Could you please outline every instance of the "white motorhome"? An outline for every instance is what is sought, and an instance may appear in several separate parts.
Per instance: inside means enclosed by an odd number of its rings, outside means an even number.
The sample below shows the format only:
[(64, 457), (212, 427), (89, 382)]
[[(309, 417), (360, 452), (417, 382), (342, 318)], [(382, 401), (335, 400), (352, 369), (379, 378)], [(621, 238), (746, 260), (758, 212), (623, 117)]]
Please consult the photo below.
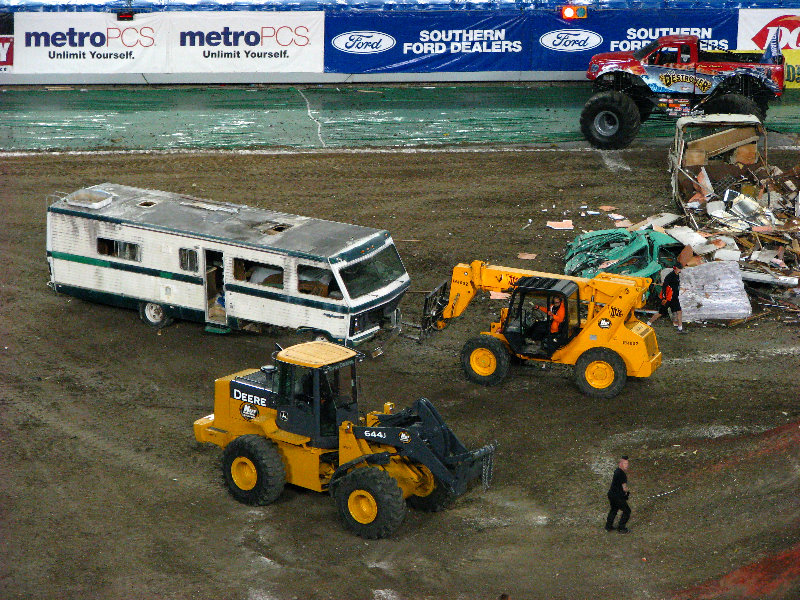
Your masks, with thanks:
[(206, 200), (184, 195), (106, 183), (53, 197), (47, 212), (47, 257), (53, 290), (87, 300), (137, 309), (143, 321), (154, 327), (163, 327), (176, 318), (204, 322), (211, 331), (250, 328), (265, 324), (311, 331), (313, 335), (353, 345), (375, 336), (382, 326), (399, 326), (397, 306), (411, 282), (388, 231), (270, 211), (243, 205)]

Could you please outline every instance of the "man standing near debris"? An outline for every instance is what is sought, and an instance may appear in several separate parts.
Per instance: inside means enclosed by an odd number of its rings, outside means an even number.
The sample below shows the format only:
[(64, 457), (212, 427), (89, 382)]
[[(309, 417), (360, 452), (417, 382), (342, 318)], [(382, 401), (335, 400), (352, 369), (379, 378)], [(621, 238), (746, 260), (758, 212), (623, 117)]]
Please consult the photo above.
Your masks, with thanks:
[(628, 456), (623, 455), (620, 460), (617, 467), (614, 472), (611, 484), (607, 494), (610, 503), (610, 507), (605, 526), (606, 531), (610, 531), (614, 530), (614, 521), (618, 511), (623, 511), (617, 529), (620, 533), (629, 533), (626, 525), (631, 513), (627, 500), (630, 494), (627, 484), (627, 472), (629, 465)]
[(661, 292), (659, 296), (660, 300), (659, 311), (649, 319), (648, 324), (652, 326), (661, 316), (668, 316), (671, 309), (673, 322), (677, 329), (678, 333), (684, 333), (682, 322), (682, 309), (679, 301), (680, 281), (679, 277), (682, 267), (681, 263), (676, 263), (664, 279)]

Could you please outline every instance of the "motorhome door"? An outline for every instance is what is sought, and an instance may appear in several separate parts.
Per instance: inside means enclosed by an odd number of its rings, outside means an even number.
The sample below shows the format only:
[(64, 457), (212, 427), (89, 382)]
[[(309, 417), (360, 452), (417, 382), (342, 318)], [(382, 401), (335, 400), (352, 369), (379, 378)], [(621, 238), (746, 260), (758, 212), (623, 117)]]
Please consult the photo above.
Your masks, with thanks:
[(206, 321), (214, 323), (227, 324), (227, 313), (225, 299), (225, 290), (223, 252), (204, 250), (204, 281), (206, 301)]

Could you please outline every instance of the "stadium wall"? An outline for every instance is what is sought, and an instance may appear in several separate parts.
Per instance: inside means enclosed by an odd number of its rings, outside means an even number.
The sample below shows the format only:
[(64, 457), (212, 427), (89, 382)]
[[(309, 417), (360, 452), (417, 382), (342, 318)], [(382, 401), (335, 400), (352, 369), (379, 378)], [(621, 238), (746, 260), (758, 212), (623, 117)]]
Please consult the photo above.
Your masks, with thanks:
[(590, 9), (585, 18), (565, 20), (558, 9), (501, 10), (135, 10), (129, 21), (108, 10), (37, 11), (20, 9), (0, 14), (0, 85), (31, 84), (186, 84), (423, 82), (583, 80), (590, 57), (599, 52), (636, 49), (663, 34), (696, 34), (709, 49), (763, 49), (776, 29), (780, 29), (780, 43), (787, 60), (787, 87), (799, 87), (800, 38), (800, 9)]

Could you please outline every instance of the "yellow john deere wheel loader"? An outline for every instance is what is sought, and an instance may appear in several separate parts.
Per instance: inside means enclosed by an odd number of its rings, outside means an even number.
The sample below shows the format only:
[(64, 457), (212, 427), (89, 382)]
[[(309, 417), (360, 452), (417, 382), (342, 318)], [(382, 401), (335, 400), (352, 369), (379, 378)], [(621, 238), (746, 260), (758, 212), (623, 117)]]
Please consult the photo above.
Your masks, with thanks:
[[(649, 377), (660, 366), (662, 357), (653, 328), (636, 318), (634, 311), (644, 306), (651, 279), (601, 273), (590, 279), (490, 265), (478, 260), (468, 264), (457, 264), (450, 280), (446, 280), (426, 296), (423, 312), (421, 339), (432, 330), (442, 330), (450, 319), (460, 316), (479, 291), (511, 292), (509, 306), (501, 310), (500, 320), (491, 324), (490, 330), (465, 342), (461, 355), (461, 363), (468, 380), (485, 385), (497, 385), (507, 376), (512, 355), (524, 361), (550, 362), (573, 365), (576, 385), (585, 394), (600, 398), (613, 398), (622, 390), (628, 377)], [(564, 307), (563, 322), (551, 328), (553, 317), (546, 311), (556, 297)]]
[(245, 370), (216, 380), (214, 413), (193, 423), (197, 441), (213, 443), (223, 448), (222, 467), (224, 479), (232, 496), (245, 504), (264, 505), (277, 500), (286, 483), (333, 495), (344, 526), (360, 536), (374, 539), (392, 535), (404, 520), (407, 503), (418, 510), (440, 511), (479, 477), (487, 487), (491, 481), (494, 443), (472, 452), (466, 449), (427, 399), (418, 399), (413, 406), (395, 413), (393, 403), (385, 403), (382, 410), (359, 417), (356, 366), (364, 356), (352, 349), (323, 341), (313, 341), (279, 350), (274, 356), (274, 365)]

